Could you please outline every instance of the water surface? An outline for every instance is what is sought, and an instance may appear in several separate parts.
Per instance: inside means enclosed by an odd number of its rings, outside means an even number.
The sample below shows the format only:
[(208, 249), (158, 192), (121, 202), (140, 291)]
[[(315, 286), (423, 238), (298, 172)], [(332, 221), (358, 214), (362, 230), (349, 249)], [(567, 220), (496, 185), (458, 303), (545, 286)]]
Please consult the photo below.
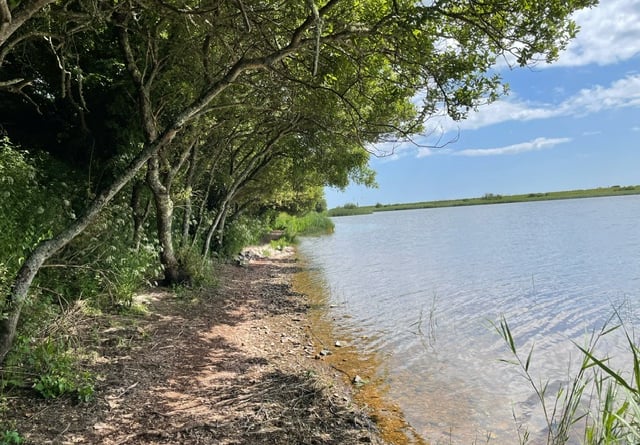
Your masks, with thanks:
[[(369, 215), (335, 218), (335, 234), (325, 237), (304, 239), (298, 249), (314, 271), (315, 282), (327, 291), (333, 319), (363, 353), (379, 355), (381, 364), (377, 372), (389, 388), (387, 396), (397, 403), (412, 427), (430, 443), (484, 443), (489, 436), (496, 443), (517, 443), (516, 426), (526, 424), (534, 436), (544, 435), (544, 423), (532, 391), (514, 367), (501, 363), (500, 358), (510, 358), (505, 344), (490, 324), (505, 315), (525, 356), (534, 343), (532, 373), (538, 377), (550, 381), (551, 389), (566, 381), (569, 363), (580, 355), (572, 340), (581, 344), (610, 317), (616, 306), (630, 328), (639, 325), (640, 275), (640, 196), (539, 202), (374, 213)], [(601, 350), (620, 360), (616, 364), (623, 367), (625, 346), (622, 336), (614, 334), (601, 343)]]

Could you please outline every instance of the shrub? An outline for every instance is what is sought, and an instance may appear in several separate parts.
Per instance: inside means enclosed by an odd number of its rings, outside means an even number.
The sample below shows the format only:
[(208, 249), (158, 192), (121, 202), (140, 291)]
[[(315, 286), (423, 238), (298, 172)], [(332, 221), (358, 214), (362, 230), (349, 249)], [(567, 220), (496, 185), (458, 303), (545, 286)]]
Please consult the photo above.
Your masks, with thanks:
[(0, 436), (0, 445), (19, 445), (24, 443), (24, 439), (22, 437), (17, 431), (13, 430), (4, 430)]
[(263, 220), (246, 216), (242, 216), (229, 223), (225, 228), (223, 242), (218, 254), (225, 258), (230, 258), (237, 254), (245, 247), (252, 244), (257, 244), (263, 236), (268, 230), (267, 224)]
[(294, 241), (296, 236), (300, 235), (303, 236), (318, 235), (332, 233), (334, 229), (334, 224), (327, 215), (315, 212), (310, 212), (301, 217), (293, 216), (281, 212), (276, 219), (274, 224), (276, 229), (284, 230), (287, 241)]
[(47, 170), (36, 167), (40, 164), (56, 163), (52, 159), (38, 158), (18, 149), (5, 137), (0, 138), (0, 290), (5, 296), (9, 278), (14, 276), (27, 253), (40, 241), (50, 236), (56, 230), (75, 216), (71, 203), (74, 188), (61, 179), (47, 177), (41, 172)]
[(94, 379), (90, 373), (82, 370), (70, 352), (66, 343), (60, 339), (54, 340), (50, 338), (39, 340), (19, 336), (14, 347), (6, 360), (1, 382), (3, 387), (15, 385), (20, 386), (30, 385), (36, 392), (46, 399), (53, 399), (67, 394), (74, 395), (78, 401), (86, 402), (92, 399), (94, 394)]
[(216, 285), (217, 281), (215, 270), (215, 260), (208, 258), (203, 258), (199, 251), (194, 248), (182, 248), (177, 253), (178, 259), (184, 271), (191, 281), (191, 286), (201, 287), (212, 286)]

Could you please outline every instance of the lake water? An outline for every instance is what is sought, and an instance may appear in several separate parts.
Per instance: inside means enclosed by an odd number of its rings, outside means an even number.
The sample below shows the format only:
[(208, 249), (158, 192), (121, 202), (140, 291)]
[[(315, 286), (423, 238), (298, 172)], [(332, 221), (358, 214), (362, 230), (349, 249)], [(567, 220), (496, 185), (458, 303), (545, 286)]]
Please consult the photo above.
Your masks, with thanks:
[[(335, 233), (329, 236), (303, 239), (298, 249), (311, 271), (311, 280), (326, 293), (328, 313), (339, 331), (361, 354), (375, 354), (379, 363), (375, 377), (389, 387), (385, 396), (398, 405), (413, 430), (430, 443), (462, 444), (485, 443), (488, 436), (497, 444), (517, 443), (516, 425), (526, 425), (535, 441), (544, 435), (544, 423), (533, 391), (515, 367), (499, 360), (511, 358), (506, 345), (490, 324), (505, 316), (525, 359), (531, 345), (535, 345), (530, 372), (538, 379), (548, 380), (554, 390), (567, 379), (569, 365), (581, 356), (573, 341), (583, 345), (591, 332), (601, 328), (616, 307), (629, 328), (640, 326), (640, 196), (570, 200), (374, 213), (370, 215), (335, 218)], [(612, 356), (617, 367), (625, 366), (627, 348), (621, 334), (614, 332), (601, 341), (599, 350)]]

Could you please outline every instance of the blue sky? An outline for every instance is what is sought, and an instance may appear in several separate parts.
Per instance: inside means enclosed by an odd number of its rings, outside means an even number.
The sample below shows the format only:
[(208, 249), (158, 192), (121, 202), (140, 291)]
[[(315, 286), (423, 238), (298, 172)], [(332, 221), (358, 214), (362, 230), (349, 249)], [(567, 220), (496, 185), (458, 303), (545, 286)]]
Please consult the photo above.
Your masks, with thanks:
[[(602, 0), (596, 8), (577, 12), (574, 17), (581, 29), (579, 35), (553, 65), (511, 70), (505, 67), (500, 73), (510, 86), (510, 95), (473, 113), (464, 121), (456, 123), (444, 118), (431, 122), (447, 141), (460, 131), (459, 141), (438, 149), (427, 149), (408, 144), (396, 148), (392, 156), (372, 159), (370, 165), (377, 173), (378, 188), (371, 189), (352, 185), (344, 191), (326, 189), (329, 208), (351, 203), (361, 205), (384, 204), (482, 196), (486, 193), (513, 194), (587, 188), (615, 185), (640, 185), (640, 0)], [(430, 140), (426, 136), (419, 142), (428, 144)]]

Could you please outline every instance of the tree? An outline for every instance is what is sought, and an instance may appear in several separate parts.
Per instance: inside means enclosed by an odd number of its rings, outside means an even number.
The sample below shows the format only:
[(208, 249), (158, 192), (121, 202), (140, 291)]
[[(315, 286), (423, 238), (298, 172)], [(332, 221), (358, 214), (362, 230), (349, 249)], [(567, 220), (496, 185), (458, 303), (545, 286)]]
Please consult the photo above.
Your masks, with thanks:
[[(94, 20), (110, 19), (96, 31), (105, 36), (119, 33), (124, 55), (119, 63), (126, 66), (138, 99), (144, 144), (132, 139), (129, 165), (83, 206), (83, 213), (60, 232), (38, 244), (26, 258), (4, 302), (0, 324), (0, 361), (5, 357), (15, 335), (16, 326), (32, 281), (43, 263), (89, 226), (102, 209), (145, 165), (153, 168), (161, 153), (171, 153), (176, 136), (200, 119), (230, 106), (233, 95), (224, 93), (267, 72), (277, 79), (302, 85), (304, 91), (326, 91), (344, 105), (339, 117), (357, 131), (356, 143), (406, 138), (420, 129), (423, 120), (441, 108), (457, 120), (481, 102), (494, 100), (502, 91), (501, 80), (489, 70), (498, 56), (513, 54), (521, 66), (540, 58), (552, 60), (576, 32), (569, 15), (577, 9), (595, 5), (595, 0), (477, 1), (439, 0), (426, 4), (405, 0), (331, 0), (318, 4), (312, 1), (291, 5), (271, 1), (205, 4), (188, 1), (150, 3), (132, 1), (113, 5), (98, 0), (96, 11), (112, 11)], [(394, 108), (367, 114), (367, 102), (375, 103), (377, 98), (395, 96), (394, 106), (409, 102), (418, 92), (423, 99), (412, 119), (391, 118)], [(341, 133), (338, 129), (314, 135), (310, 123), (300, 137), (329, 138)], [(198, 65), (172, 65), (178, 54), (193, 61), (199, 54)], [(55, 51), (68, 64), (74, 60), (73, 47), (65, 46), (66, 52)], [(50, 16), (56, 26), (64, 26), (64, 14)], [(277, 82), (263, 81), (267, 88), (277, 88)], [(73, 7), (87, 13), (86, 5), (79, 3)], [(7, 7), (2, 10), (3, 23), (7, 23)], [(86, 25), (82, 27), (83, 36), (89, 35)], [(36, 9), (33, 18), (46, 11)], [(127, 37), (133, 51), (127, 53)], [(123, 85), (123, 94), (130, 89)]]

